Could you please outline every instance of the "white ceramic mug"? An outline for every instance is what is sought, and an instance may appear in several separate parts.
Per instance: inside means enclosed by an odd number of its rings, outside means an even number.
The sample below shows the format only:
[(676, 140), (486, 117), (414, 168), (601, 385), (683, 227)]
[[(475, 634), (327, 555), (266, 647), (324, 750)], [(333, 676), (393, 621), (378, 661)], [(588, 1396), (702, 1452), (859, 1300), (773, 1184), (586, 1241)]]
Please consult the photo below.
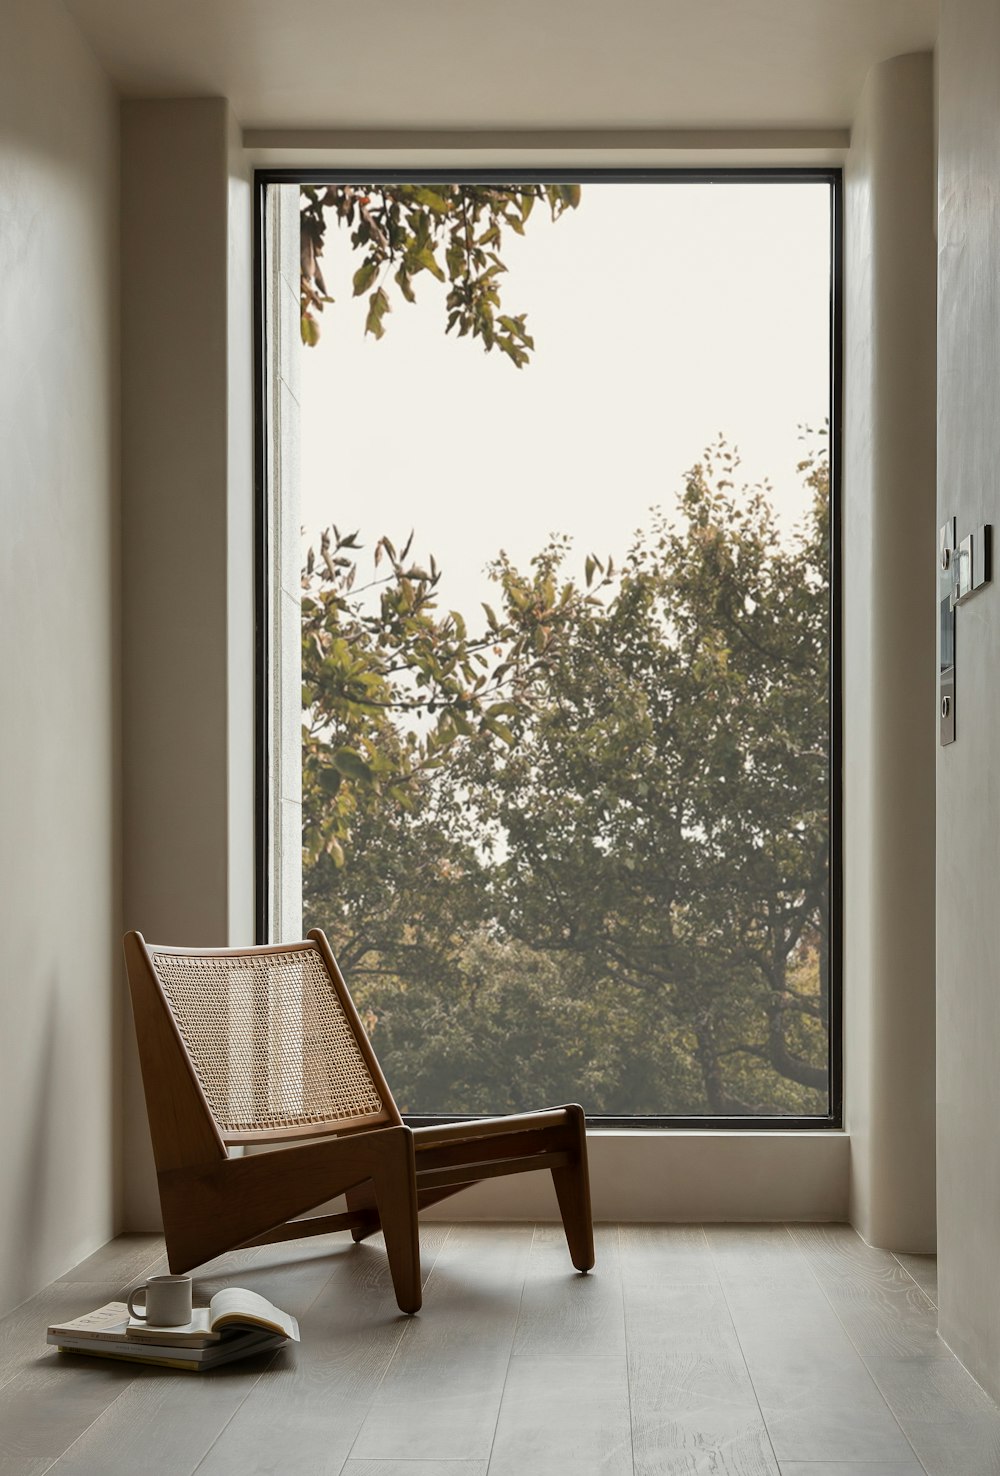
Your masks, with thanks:
[[(135, 1288), (128, 1296), (128, 1309), (131, 1316), (139, 1320), (145, 1320), (153, 1326), (170, 1327), (182, 1326), (191, 1322), (193, 1301), (191, 1276), (165, 1274), (151, 1277), (146, 1282)], [(135, 1306), (135, 1298), (145, 1291), (145, 1306), (141, 1310)]]

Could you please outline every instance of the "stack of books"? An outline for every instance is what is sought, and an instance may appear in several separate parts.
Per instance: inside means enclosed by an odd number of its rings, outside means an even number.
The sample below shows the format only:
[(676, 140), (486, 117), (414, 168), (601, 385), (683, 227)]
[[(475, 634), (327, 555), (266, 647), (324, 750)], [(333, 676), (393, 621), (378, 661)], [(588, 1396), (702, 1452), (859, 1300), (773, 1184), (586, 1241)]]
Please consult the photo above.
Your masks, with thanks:
[(46, 1342), (63, 1351), (202, 1372), (238, 1359), (278, 1348), (288, 1340), (300, 1341), (297, 1320), (251, 1290), (233, 1287), (218, 1292), (207, 1307), (194, 1308), (191, 1322), (183, 1326), (158, 1327), (129, 1316), (127, 1304), (114, 1301), (84, 1316), (48, 1327)]

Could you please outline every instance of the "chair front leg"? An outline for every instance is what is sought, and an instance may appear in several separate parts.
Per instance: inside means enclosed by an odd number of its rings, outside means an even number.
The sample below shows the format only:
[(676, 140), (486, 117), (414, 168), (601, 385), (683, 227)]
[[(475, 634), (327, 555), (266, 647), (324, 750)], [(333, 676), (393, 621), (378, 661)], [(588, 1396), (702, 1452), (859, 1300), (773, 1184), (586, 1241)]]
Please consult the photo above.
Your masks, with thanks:
[(576, 1105), (566, 1107), (570, 1120), (568, 1126), (572, 1136), (570, 1163), (551, 1171), (572, 1263), (577, 1270), (585, 1274), (594, 1266), (595, 1257), (586, 1137), (585, 1116), (582, 1108)]
[(417, 1194), (413, 1134), (409, 1128), (403, 1126), (379, 1134), (383, 1141), (371, 1176), (376, 1206), (383, 1233), (396, 1300), (401, 1310), (408, 1314), (417, 1313), (422, 1303)]

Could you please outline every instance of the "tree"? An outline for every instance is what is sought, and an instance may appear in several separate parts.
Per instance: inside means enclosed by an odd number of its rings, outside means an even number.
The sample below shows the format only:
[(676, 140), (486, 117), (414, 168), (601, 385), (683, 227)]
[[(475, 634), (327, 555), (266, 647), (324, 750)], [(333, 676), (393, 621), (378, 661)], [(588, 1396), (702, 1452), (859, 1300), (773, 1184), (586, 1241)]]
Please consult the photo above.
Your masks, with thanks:
[[(765, 492), (735, 495), (736, 458), (721, 445), (688, 475), (679, 530), (660, 520), (634, 546), (618, 576), (604, 573), (602, 601), (581, 608), (570, 629), (554, 632), (508, 753), (479, 743), (462, 776), (489, 825), (505, 837), (494, 892), (503, 929), (534, 948), (585, 960), (591, 976), (634, 996), (651, 995), (683, 1028), (702, 1077), (705, 1104), (712, 1113), (817, 1110), (826, 1085), (828, 824), (828, 486), (825, 460), (809, 459), (802, 467), (813, 495), (812, 517), (790, 547), (781, 543)], [(549, 549), (528, 581), (502, 561), (498, 567), (510, 612), (550, 605), (561, 550)], [(587, 579), (603, 571), (590, 559)]]
[(335, 938), (404, 1100), (414, 1110), (499, 1110), (583, 1081), (594, 1112), (814, 1113), (825, 1109), (827, 1036), (828, 477), (819, 451), (801, 464), (812, 499), (811, 515), (792, 540), (781, 540), (765, 488), (736, 490), (737, 458), (720, 443), (688, 475), (677, 526), (658, 517), (619, 567), (591, 555), (579, 581), (566, 576), (567, 543), (557, 539), (522, 573), (500, 555), (494, 570), (500, 597), (476, 636), (459, 613), (435, 609), (440, 573), (380, 540), (369, 585), (357, 585), (356, 539), (334, 535), (307, 568), (303, 658), (308, 708), (305, 773), (307, 912)]
[(441, 183), (421, 184), (384, 183), (367, 185), (306, 186), (302, 191), (301, 226), (301, 335), (306, 346), (315, 346), (320, 336), (319, 316), (330, 303), (321, 264), (330, 219), (350, 232), (350, 247), (363, 257), (353, 277), (354, 296), (369, 294), (365, 333), (382, 338), (394, 291), (408, 303), (416, 302), (414, 282), (424, 271), (447, 286), (445, 331), (480, 338), (486, 351), (497, 348), (519, 368), (527, 363), (535, 343), (526, 328), (526, 315), (501, 312), (500, 278), (508, 271), (500, 255), (505, 230), (521, 236), (537, 202), (547, 203), (553, 222), (580, 203), (579, 184), (496, 186)]

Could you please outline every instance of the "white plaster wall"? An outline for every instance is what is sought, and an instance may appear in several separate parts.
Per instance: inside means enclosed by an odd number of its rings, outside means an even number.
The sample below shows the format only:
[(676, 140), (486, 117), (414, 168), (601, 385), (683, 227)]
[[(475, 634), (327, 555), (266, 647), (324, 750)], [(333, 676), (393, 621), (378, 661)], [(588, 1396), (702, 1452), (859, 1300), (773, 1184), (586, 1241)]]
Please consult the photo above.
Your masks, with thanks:
[[(234, 120), (223, 98), (124, 102), (122, 112), (123, 832), (125, 924), (157, 943), (223, 945), (253, 942), (253, 738), (251, 208), (249, 180)], [(124, 1221), (129, 1228), (153, 1228), (160, 1220), (145, 1112), (130, 1022), (125, 1045)]]
[(898, 1250), (933, 1250), (935, 1240), (934, 1085), (934, 757), (936, 738), (935, 671), (935, 307), (933, 61), (929, 54), (912, 54), (881, 63), (870, 74), (856, 119), (845, 176), (846, 220), (844, 523), (844, 707), (846, 1108), (852, 1143), (851, 1217), (866, 1240)]
[(110, 1239), (115, 1229), (115, 1114), (118, 1034), (117, 672), (118, 510), (117, 471), (117, 104), (111, 88), (61, 6), (49, 0), (4, 0), (0, 49), (0, 628), (0, 1096), (0, 1313)]
[[(1000, 1396), (1000, 1201), (1000, 1068), (1000, 591), (996, 583), (957, 612), (957, 742), (938, 753), (938, 869), (937, 874), (939, 1249), (941, 1334), (993, 1396)], [(939, 77), (939, 375), (939, 521), (956, 514), (961, 534), (985, 520), (1000, 528), (1000, 9), (995, 0), (944, 0), (941, 17)]]

